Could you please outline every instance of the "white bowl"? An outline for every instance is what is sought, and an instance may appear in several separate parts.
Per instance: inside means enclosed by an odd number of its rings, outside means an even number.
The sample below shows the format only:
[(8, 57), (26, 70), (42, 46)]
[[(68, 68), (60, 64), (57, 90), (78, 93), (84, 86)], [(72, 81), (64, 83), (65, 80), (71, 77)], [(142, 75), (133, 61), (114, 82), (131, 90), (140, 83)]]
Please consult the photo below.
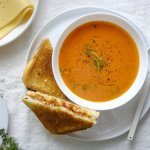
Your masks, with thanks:
[[(139, 92), (143, 85), (148, 71), (148, 54), (146, 48), (147, 48), (145, 44), (143, 39), (140, 34), (133, 25), (123, 18), (119, 16), (113, 14), (105, 13), (92, 13), (94, 14), (89, 14), (81, 17), (79, 18), (75, 21), (68, 27), (66, 29), (62, 34), (59, 39), (54, 50), (52, 57), (52, 67), (55, 79), (59, 87), (62, 91), (69, 99), (75, 103), (84, 107), (85, 107), (96, 110), (107, 110), (116, 108), (123, 105), (133, 99), (134, 96)], [(110, 101), (104, 102), (92, 102), (84, 99), (80, 97), (75, 94), (67, 87), (62, 78), (59, 69), (59, 55), (61, 47), (64, 41), (69, 34), (75, 29), (79, 26), (88, 22), (92, 22), (93, 21), (104, 21), (113, 23), (121, 27), (129, 33), (134, 40), (136, 44), (138, 49), (140, 62), (139, 66), (139, 70), (135, 80), (129, 89), (123, 94), (121, 96), (114, 99)]]

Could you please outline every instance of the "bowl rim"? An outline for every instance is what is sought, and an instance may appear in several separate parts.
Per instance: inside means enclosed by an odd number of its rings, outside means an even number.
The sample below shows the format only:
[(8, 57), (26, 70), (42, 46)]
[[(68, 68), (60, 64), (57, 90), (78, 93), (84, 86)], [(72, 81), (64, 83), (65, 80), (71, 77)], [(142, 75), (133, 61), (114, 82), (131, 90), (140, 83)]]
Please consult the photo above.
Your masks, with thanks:
[[(96, 110), (107, 110), (116, 108), (121, 106), (125, 104), (134, 98), (141, 89), (146, 79), (147, 74), (148, 70), (148, 53), (146, 50), (146, 46), (144, 41), (142, 37), (140, 32), (136, 29), (134, 25), (124, 18), (116, 14), (100, 12), (95, 12), (97, 13), (92, 13), (85, 15), (82, 16), (78, 18), (69, 25), (64, 31), (59, 38), (54, 49), (52, 56), (52, 69), (54, 76), (55, 79), (59, 87), (66, 96), (73, 102), (84, 107), (85, 107)], [(64, 82), (61, 76), (59, 69), (58, 60), (59, 62), (59, 55), (60, 49), (67, 36), (75, 29), (81, 25), (86, 23), (95, 21), (91, 19), (87, 21), (83, 22), (82, 22), (84, 19), (92, 17), (96, 17), (94, 16), (106, 16), (119, 19), (122, 21), (130, 26), (139, 37), (141, 41), (141, 43), (143, 43), (144, 48), (143, 50), (145, 54), (145, 61), (146, 63), (145, 70), (143, 73), (143, 77), (142, 82), (141, 82), (139, 87), (136, 88), (134, 93), (129, 96), (125, 98), (126, 92), (127, 94), (129, 90), (133, 85), (133, 83), (135, 83), (137, 79), (137, 76), (136, 78), (132, 84), (129, 89), (120, 96), (112, 100), (104, 102), (95, 102), (89, 101), (85, 99), (80, 97), (71, 91)], [(119, 26), (131, 35), (125, 28), (113, 22), (115, 24)], [(136, 44), (138, 44), (137, 43), (133, 37), (132, 37)], [(140, 51), (138, 48), (139, 56), (140, 57)], [(94, 20), (97, 21), (101, 21), (99, 19), (98, 20)], [(106, 22), (111, 22), (110, 20)], [(119, 100), (119, 99), (123, 99), (124, 100)], [(141, 64), (141, 60), (140, 63), (138, 64)], [(80, 22), (81, 20), (81, 23), (79, 23)], [(75, 25), (78, 24), (80, 25)]]

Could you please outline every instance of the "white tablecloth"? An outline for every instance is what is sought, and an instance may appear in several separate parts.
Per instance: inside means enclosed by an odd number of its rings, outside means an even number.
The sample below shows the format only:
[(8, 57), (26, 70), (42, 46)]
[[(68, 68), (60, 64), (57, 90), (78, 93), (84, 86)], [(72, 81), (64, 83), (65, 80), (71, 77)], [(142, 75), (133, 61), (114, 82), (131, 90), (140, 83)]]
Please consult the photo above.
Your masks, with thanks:
[(150, 0), (41, 0), (38, 12), (36, 17), (33, 23), (27, 31), (18, 39), (13, 42), (7, 46), (0, 48), (0, 79), (4, 79), (6, 81), (0, 87), (7, 90), (4, 96), (8, 106), (9, 116), (9, 126), (8, 131), (11, 135), (15, 137), (18, 142), (20, 147), (25, 150), (75, 150), (79, 149), (88, 150), (131, 150), (150, 150), (150, 110), (139, 125), (138, 130), (135, 141), (131, 143), (127, 140), (127, 134), (121, 136), (117, 138), (108, 141), (98, 142), (82, 142), (70, 139), (63, 136), (54, 136), (48, 133), (38, 120), (21, 101), (21, 96), (23, 95), (24, 91), (23, 85), (21, 79), (25, 64), (25, 59), (27, 51), (32, 39), (42, 26), (46, 23), (56, 15), (60, 14), (61, 12), (69, 10), (73, 8), (84, 6), (98, 6), (118, 11), (130, 19), (137, 24), (146, 35), (150, 42)]

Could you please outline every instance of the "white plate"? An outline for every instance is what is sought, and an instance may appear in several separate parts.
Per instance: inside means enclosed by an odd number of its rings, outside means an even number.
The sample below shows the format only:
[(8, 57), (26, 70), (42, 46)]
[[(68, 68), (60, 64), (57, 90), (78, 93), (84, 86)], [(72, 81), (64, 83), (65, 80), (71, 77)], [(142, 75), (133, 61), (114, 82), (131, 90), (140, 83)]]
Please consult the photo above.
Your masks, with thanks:
[[(138, 97), (139, 97), (138, 95), (135, 99), (123, 106), (114, 110), (105, 111), (101, 112), (101, 116), (98, 120), (98, 123), (93, 127), (92, 128), (85, 131), (76, 132), (68, 135), (69, 136), (75, 139), (77, 139), (87, 141), (97, 141), (110, 139), (118, 136), (128, 131), (133, 119), (137, 105), (139, 100)], [(69, 24), (79, 17), (86, 14), (96, 12), (100, 12), (117, 13), (108, 10), (97, 7), (82, 7), (84, 8), (80, 8), (68, 11), (59, 15), (50, 21), (47, 25), (43, 27), (35, 37), (30, 46), (27, 57), (27, 61), (30, 61), (29, 60), (40, 44), (43, 39), (48, 37), (51, 41), (53, 48), (54, 48), (58, 39), (61, 34)], [(150, 106), (150, 101), (147, 100), (142, 114), (142, 118), (145, 115), (148, 110)], [(144, 35), (140, 32), (147, 45), (148, 47), (148, 43)], [(149, 100), (150, 98), (150, 94), (148, 98)], [(137, 30), (139, 30), (138, 27)]]
[[(0, 129), (4, 128), (7, 132), (8, 122), (8, 113), (6, 104), (4, 100), (0, 97)], [(2, 142), (2, 141), (0, 137), (0, 146)]]
[(34, 11), (32, 15), (29, 20), (25, 23), (20, 25), (8, 34), (3, 38), (0, 40), (0, 47), (8, 44), (16, 39), (27, 30), (27, 29), (31, 24), (33, 20), (34, 19), (38, 9), (39, 1), (40, 0), (31, 0), (34, 6)]

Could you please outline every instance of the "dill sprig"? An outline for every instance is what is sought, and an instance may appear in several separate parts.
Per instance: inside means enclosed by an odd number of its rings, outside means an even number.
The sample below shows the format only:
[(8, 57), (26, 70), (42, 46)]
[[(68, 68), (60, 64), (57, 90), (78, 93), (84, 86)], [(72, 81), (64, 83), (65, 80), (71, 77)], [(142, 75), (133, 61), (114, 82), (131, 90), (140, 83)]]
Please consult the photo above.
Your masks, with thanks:
[(5, 129), (0, 129), (0, 137), (1, 137), (3, 141), (2, 148), (1, 146), (0, 150), (19, 150), (18, 145), (15, 140), (14, 138), (9, 136), (8, 133), (6, 133)]
[(91, 56), (96, 67), (99, 71), (106, 65), (106, 63), (103, 58), (97, 55), (97, 53), (92, 50), (89, 50), (87, 47), (84, 51), (87, 56)]
[(83, 85), (82, 88), (82, 90), (86, 91), (87, 89), (87, 85)]

